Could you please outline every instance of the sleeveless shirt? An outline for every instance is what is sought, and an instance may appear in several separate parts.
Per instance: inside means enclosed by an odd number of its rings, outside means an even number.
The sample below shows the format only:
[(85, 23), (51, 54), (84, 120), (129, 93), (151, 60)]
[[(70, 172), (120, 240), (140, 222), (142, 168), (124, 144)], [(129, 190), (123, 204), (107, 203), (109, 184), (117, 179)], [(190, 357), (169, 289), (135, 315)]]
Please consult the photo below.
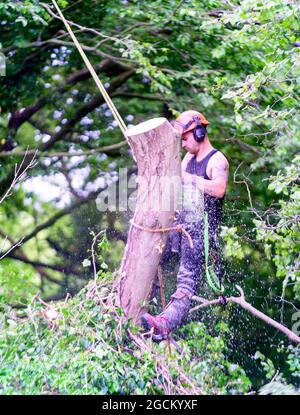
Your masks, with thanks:
[[(208, 218), (210, 231), (215, 231), (219, 224), (222, 218), (222, 203), (224, 198), (220, 198), (214, 197), (204, 193), (204, 211), (208, 213)], [(213, 148), (201, 161), (197, 161), (196, 156), (192, 157), (188, 163), (186, 168), (186, 172), (192, 174), (202, 177), (207, 180), (211, 180), (208, 176), (206, 171), (208, 163), (210, 159), (218, 150)]]

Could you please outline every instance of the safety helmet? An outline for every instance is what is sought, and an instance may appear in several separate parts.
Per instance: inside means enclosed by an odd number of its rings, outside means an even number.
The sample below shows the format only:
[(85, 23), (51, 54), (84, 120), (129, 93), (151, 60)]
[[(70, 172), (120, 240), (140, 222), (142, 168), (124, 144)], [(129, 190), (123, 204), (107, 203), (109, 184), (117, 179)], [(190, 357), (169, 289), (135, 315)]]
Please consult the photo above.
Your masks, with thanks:
[(205, 126), (209, 125), (209, 123), (205, 117), (204, 116), (204, 115), (199, 112), (192, 110), (187, 110), (180, 114), (176, 120), (175, 119), (175, 123), (174, 127), (181, 126), (182, 129), (181, 134), (183, 134), (196, 128), (197, 125), (201, 125), (201, 124)]

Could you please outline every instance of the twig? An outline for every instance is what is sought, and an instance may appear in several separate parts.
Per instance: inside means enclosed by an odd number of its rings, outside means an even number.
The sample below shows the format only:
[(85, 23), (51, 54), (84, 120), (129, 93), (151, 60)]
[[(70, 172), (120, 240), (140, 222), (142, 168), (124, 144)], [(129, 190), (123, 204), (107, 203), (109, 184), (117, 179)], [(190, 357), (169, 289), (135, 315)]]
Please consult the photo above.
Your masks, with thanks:
[[(274, 320), (265, 314), (258, 310), (245, 300), (244, 291), (240, 286), (236, 285), (237, 290), (241, 293), (240, 297), (230, 297), (226, 298), (226, 301), (236, 303), (256, 317), (262, 320), (271, 326), (275, 328), (283, 333), (293, 342), (300, 343), (300, 337), (283, 325)], [(193, 296), (192, 300), (202, 303), (201, 304), (193, 308), (188, 312), (191, 313), (201, 308), (203, 308), (212, 305), (221, 304), (220, 299), (216, 299), (211, 301), (204, 300), (199, 297)]]
[[(90, 298), (92, 294), (94, 294), (97, 288), (97, 270), (95, 254), (95, 245), (97, 241), (97, 240), (101, 234), (105, 233), (105, 230), (101, 230), (94, 236), (91, 247), (92, 257), (92, 262), (94, 279), (94, 283), (91, 288), (87, 291), (86, 296), (86, 298)], [(103, 306), (104, 306), (104, 304), (101, 298), (100, 299), (100, 300)], [(81, 302), (83, 303), (85, 300)]]
[(10, 196), (11, 194), (12, 189), (20, 182), (25, 179), (27, 170), (31, 169), (35, 167), (37, 163), (36, 158), (36, 150), (33, 154), (33, 155), (32, 159), (22, 172), (23, 165), (25, 160), (28, 155), (28, 150), (26, 150), (24, 154), (24, 155), (23, 159), (19, 165), (17, 163), (15, 166), (15, 172), (14, 177), (8, 189), (0, 200), (0, 205), (2, 204), (4, 200)]
[(242, 161), (236, 169), (234, 173), (234, 183), (238, 184), (243, 183), (245, 184), (247, 190), (249, 202), (250, 203), (251, 211), (261, 220), (262, 220), (261, 216), (257, 213), (256, 209), (254, 209), (252, 202), (251, 194), (248, 183), (244, 177), (243, 180), (236, 180), (236, 177), (238, 170), (243, 163)]
[(242, 148), (247, 151), (250, 151), (260, 156), (262, 155), (262, 151), (258, 149), (253, 146), (250, 145), (235, 138), (229, 138), (225, 140), (228, 141), (230, 141), (236, 144)]
[(0, 258), (0, 260), (1, 260), (9, 254), (9, 253), (17, 248), (22, 245), (24, 237), (22, 238), (16, 243), (7, 250)]
[(93, 267), (94, 279), (95, 285), (97, 281), (97, 271), (95, 255), (95, 245), (97, 241), (97, 240), (101, 234), (105, 233), (105, 230), (102, 230), (99, 232), (94, 236), (91, 248), (92, 254), (92, 263)]

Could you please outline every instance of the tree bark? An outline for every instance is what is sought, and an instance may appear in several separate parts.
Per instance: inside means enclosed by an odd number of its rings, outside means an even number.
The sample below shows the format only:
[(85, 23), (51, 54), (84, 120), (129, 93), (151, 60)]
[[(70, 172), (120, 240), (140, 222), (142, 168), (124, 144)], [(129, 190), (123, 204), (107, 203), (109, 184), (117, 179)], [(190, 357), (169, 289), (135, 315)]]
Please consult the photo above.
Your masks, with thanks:
[[(135, 211), (128, 234), (128, 238), (120, 270), (121, 279), (119, 287), (120, 303), (126, 317), (133, 319), (134, 323), (139, 324), (141, 315), (145, 309), (145, 301), (149, 296), (159, 263), (160, 258), (167, 236), (167, 232), (151, 232), (150, 229), (157, 230), (163, 228), (170, 227), (174, 218), (174, 211), (178, 208), (181, 192), (181, 170), (179, 141), (173, 128), (165, 118), (156, 118), (140, 124), (130, 129), (126, 133), (137, 162), (138, 172), (138, 187)], [(138, 226), (149, 230), (142, 229)]]

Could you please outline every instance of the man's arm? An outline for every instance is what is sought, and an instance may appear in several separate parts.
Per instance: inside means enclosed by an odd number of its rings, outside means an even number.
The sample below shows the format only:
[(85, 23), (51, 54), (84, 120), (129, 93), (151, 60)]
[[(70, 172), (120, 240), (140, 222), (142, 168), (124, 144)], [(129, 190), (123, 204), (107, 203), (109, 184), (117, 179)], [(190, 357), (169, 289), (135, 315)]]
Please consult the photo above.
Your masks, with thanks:
[(222, 198), (225, 194), (228, 180), (229, 170), (229, 164), (225, 156), (220, 153), (214, 157), (211, 174), (211, 180), (207, 180), (201, 177), (187, 173), (188, 172), (183, 172), (183, 178), (184, 182), (191, 182), (195, 184), (200, 190), (209, 195), (215, 197)]

